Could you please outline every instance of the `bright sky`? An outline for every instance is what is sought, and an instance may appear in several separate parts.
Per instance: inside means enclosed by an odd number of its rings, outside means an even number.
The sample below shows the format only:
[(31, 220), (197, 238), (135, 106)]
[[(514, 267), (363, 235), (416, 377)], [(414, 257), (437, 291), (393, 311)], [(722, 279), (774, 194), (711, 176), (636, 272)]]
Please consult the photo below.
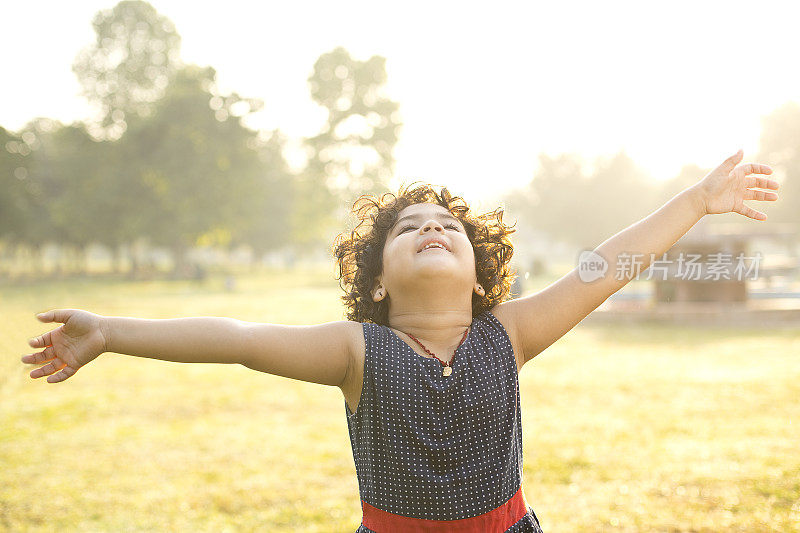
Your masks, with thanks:
[[(786, 101), (800, 101), (800, 70), (796, 68), (800, 37), (797, 27), (800, 11), (795, 2), (672, 1), (664, 3), (634, 1), (474, 2), (289, 1), (275, 2), (154, 0), (151, 5), (174, 22), (182, 38), (182, 60), (216, 67), (220, 88), (266, 101), (253, 127), (278, 128), (293, 138), (316, 134), (325, 114), (311, 101), (306, 82), (319, 55), (341, 45), (360, 61), (376, 54), (387, 57), (388, 95), (399, 102), (404, 125), (395, 153), (397, 179), (420, 179), (446, 186), (480, 205), (498, 191), (527, 183), (534, 174), (540, 153), (576, 152), (586, 157), (609, 156), (622, 149), (657, 180), (671, 177), (686, 163), (712, 168), (742, 146), (745, 162), (757, 150), (762, 118)], [(15, 130), (37, 115), (69, 122), (89, 116), (71, 68), (75, 55), (95, 37), (90, 23), (94, 13), (115, 3), (91, 0), (29, 1), (6, 4), (0, 24), (4, 79), (0, 87), (0, 125)]]

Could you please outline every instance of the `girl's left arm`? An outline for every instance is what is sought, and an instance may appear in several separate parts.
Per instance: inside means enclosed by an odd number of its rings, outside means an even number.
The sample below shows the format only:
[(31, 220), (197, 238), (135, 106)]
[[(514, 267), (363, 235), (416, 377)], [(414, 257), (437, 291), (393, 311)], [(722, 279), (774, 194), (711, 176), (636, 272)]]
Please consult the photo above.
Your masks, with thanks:
[[(580, 264), (568, 274), (536, 294), (498, 304), (492, 311), (503, 323), (511, 326), (511, 334), (523, 351), (523, 364), (534, 357), (561, 337), (634, 277), (648, 268), (653, 258), (659, 258), (705, 215), (732, 212), (760, 221), (766, 220), (767, 216), (744, 205), (743, 200), (776, 201), (777, 193), (752, 190), (754, 188), (778, 190), (778, 183), (770, 178), (751, 176), (751, 174), (772, 174), (772, 169), (766, 165), (750, 163), (737, 166), (743, 157), (740, 150), (696, 184), (683, 190), (655, 212), (603, 242), (587, 256), (595, 260), (595, 266), (605, 262), (604, 274), (597, 277), (585, 269), (582, 276)], [(629, 269), (631, 258), (636, 258), (637, 269)]]

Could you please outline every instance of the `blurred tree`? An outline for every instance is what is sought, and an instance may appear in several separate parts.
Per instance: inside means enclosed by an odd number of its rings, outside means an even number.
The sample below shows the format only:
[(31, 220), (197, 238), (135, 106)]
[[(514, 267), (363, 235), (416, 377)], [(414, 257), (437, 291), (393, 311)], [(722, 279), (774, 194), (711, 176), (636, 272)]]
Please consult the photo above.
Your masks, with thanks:
[(179, 65), (180, 37), (171, 21), (157, 12), (149, 3), (136, 0), (127, 0), (118, 3), (113, 9), (97, 12), (92, 23), (96, 34), (95, 43), (80, 52), (73, 66), (74, 71), (83, 87), (83, 93), (98, 110), (97, 123), (90, 125), (92, 135), (107, 138), (119, 138), (125, 130), (127, 117), (134, 115), (146, 115), (151, 111), (153, 103), (161, 97)]
[(584, 222), (584, 226), (577, 236), (579, 246), (588, 249), (593, 249), (618, 232), (645, 217), (655, 209), (656, 186), (654, 182), (623, 150), (607, 159), (601, 157), (596, 160), (594, 171), (587, 181), (585, 188), (582, 192), (583, 202), (576, 215)]
[(42, 193), (41, 186), (30, 179), (31, 145), (36, 146), (35, 140), (29, 135), (22, 137), (0, 127), (0, 188), (3, 192), (0, 196), (0, 239), (3, 243), (3, 254), (10, 258), (16, 257), (20, 246), (31, 243), (30, 238), (34, 236), (34, 215), (37, 202)]
[(41, 271), (43, 266), (41, 254), (43, 245), (51, 242), (69, 246), (67, 229), (56, 222), (54, 215), (54, 199), (61, 197), (69, 184), (67, 180), (63, 179), (62, 164), (60, 160), (60, 147), (53, 140), (64, 127), (61, 123), (47, 118), (38, 118), (31, 121), (22, 128), (19, 135), (26, 147), (17, 147), (27, 153), (25, 168), (26, 194), (22, 201), (24, 212), (18, 223), (15, 238), (30, 249), (33, 255), (32, 272)]
[[(119, 149), (120, 142), (98, 142), (90, 136), (83, 125), (78, 123), (69, 126), (47, 119), (36, 119), (23, 128), (19, 139), (28, 143), (7, 145), (17, 153), (24, 151), (27, 155), (24, 168), (15, 171), (18, 176), (24, 176), (25, 192), (20, 201), (23, 212), (14, 216), (13, 227), (20, 228), (16, 238), (33, 249), (35, 258), (39, 254), (42, 244), (51, 241), (59, 245), (61, 253), (71, 264), (64, 264), (64, 258), (56, 264), (56, 270), (87, 271), (86, 248), (93, 242), (104, 244), (115, 252), (114, 270), (119, 271), (119, 254), (121, 246), (131, 242), (144, 233), (143, 208), (131, 199), (143, 199), (146, 192), (139, 181), (129, 179), (132, 164)], [(9, 190), (13, 190), (14, 183), (10, 183)]]
[(21, 138), (30, 149), (24, 172), (17, 174), (24, 174), (30, 194), (22, 201), (26, 212), (21, 215), (23, 242), (33, 248), (38, 263), (33, 269), (41, 268), (40, 247), (49, 241), (59, 245), (63, 259), (56, 263), (56, 271), (60, 272), (64, 266), (64, 257), (71, 262), (70, 270), (86, 271), (85, 247), (93, 241), (106, 242), (103, 238), (115, 213), (105, 208), (111, 198), (98, 189), (104, 161), (103, 144), (93, 140), (81, 124), (65, 126), (55, 121), (40, 118), (30, 122), (21, 131)]
[[(103, 183), (104, 145), (92, 139), (81, 124), (66, 126), (58, 124), (55, 128), (44, 130), (40, 127), (31, 128), (42, 147), (34, 152), (32, 173), (35, 180), (43, 183), (48, 193), (45, 197), (45, 209), (52, 225), (44, 233), (53, 238), (72, 260), (69, 270), (87, 271), (85, 248), (94, 241), (106, 243), (105, 234), (115, 217), (115, 213), (107, 209), (109, 202), (98, 187)], [(57, 272), (63, 267), (59, 262)]]
[(52, 226), (49, 231), (59, 234), (59, 243), (65, 249), (77, 248), (78, 270), (87, 271), (85, 250), (92, 243), (104, 244), (114, 253), (113, 270), (119, 272), (121, 247), (139, 237), (143, 228), (141, 221), (141, 206), (130, 200), (144, 197), (145, 190), (137, 180), (130, 180), (123, 170), (131, 167), (131, 163), (120, 151), (120, 142), (100, 142), (92, 138), (82, 123), (68, 126), (60, 126), (46, 133), (37, 133), (43, 148), (34, 153), (34, 177), (45, 181), (54, 193), (47, 195), (46, 208), (50, 215)]
[(779, 200), (773, 204), (761, 203), (765, 208), (757, 207), (767, 213), (770, 221), (792, 223), (799, 234), (800, 232), (800, 142), (800, 103), (790, 102), (778, 108), (764, 118), (758, 154), (752, 160), (762, 162), (773, 168), (773, 177), (780, 183)]
[[(95, 229), (94, 234), (97, 241), (109, 247), (113, 254), (112, 270), (119, 273), (122, 269), (123, 250), (140, 238), (148, 235), (148, 231), (152, 228), (151, 217), (156, 216), (150, 188), (139, 177), (139, 163), (135, 158), (139, 153), (124, 136), (119, 140), (101, 142), (95, 149), (94, 172), (87, 173), (91, 178), (92, 189), (97, 200), (94, 208), (98, 220), (103, 220), (103, 227)], [(130, 254), (132, 265), (128, 275), (133, 278), (137, 277), (140, 266), (135, 254)]]
[(608, 159), (598, 158), (590, 175), (585, 174), (583, 161), (578, 155), (564, 154), (554, 157), (543, 154), (539, 155), (539, 166), (529, 186), (506, 196), (505, 200), (510, 210), (518, 214), (521, 227), (544, 233), (554, 240), (564, 242), (586, 249), (593, 249), (605, 240), (649, 213), (655, 207), (655, 187), (644, 172), (640, 170), (623, 151)]
[(152, 243), (171, 247), (176, 261), (175, 274), (181, 274), (187, 268), (186, 253), (190, 247), (199, 244), (216, 244), (224, 246), (232, 242), (234, 233), (242, 234), (251, 229), (259, 213), (269, 212), (287, 199), (265, 192), (264, 164), (259, 155), (260, 144), (256, 133), (241, 125), (240, 118), (260, 108), (260, 101), (244, 99), (235, 94), (224, 96), (216, 93), (215, 69), (189, 65), (177, 72), (164, 97), (157, 103), (151, 116), (132, 120), (125, 136), (120, 140), (125, 159), (134, 162), (130, 169), (131, 179), (141, 182), (147, 192), (136, 200)]
[(543, 154), (539, 154), (539, 165), (530, 184), (521, 190), (515, 191), (503, 198), (510, 212), (517, 214), (522, 227), (548, 235), (551, 239), (575, 244), (577, 236), (581, 234), (585, 219), (577, 215), (583, 204), (583, 194), (586, 179), (582, 169), (583, 163), (579, 155), (563, 154), (553, 157)]
[(296, 201), (293, 197), (292, 177), (282, 153), (287, 140), (278, 130), (274, 130), (265, 141), (258, 141), (256, 149), (263, 169), (260, 174), (259, 181), (252, 200), (254, 205), (253, 210), (246, 219), (245, 224), (238, 227), (233, 233), (231, 245), (247, 244), (251, 248), (256, 258), (262, 257), (264, 253), (291, 243), (291, 213)]
[(340, 225), (336, 218), (344, 215), (357, 195), (384, 192), (393, 173), (394, 160), (393, 151), (399, 130), (398, 104), (382, 95), (386, 79), (385, 58), (376, 55), (365, 61), (354, 60), (344, 48), (339, 47), (320, 56), (308, 81), (312, 98), (327, 110), (327, 120), (319, 134), (304, 141), (309, 157), (307, 166), (295, 182), (297, 203), (293, 215), (294, 238), (300, 245), (315, 244), (329, 245), (327, 231)]
[(704, 169), (695, 164), (689, 164), (683, 166), (677, 175), (671, 178), (657, 184), (656, 189), (655, 198), (659, 206), (667, 202), (676, 195), (685, 189), (696, 184), (705, 176), (709, 173), (711, 169)]
[(0, 127), (0, 188), (3, 192), (0, 196), (0, 239), (9, 243), (20, 243), (25, 230), (26, 219), (31, 211), (32, 198), (36, 188), (29, 179), (29, 164), (31, 148), (22, 138)]

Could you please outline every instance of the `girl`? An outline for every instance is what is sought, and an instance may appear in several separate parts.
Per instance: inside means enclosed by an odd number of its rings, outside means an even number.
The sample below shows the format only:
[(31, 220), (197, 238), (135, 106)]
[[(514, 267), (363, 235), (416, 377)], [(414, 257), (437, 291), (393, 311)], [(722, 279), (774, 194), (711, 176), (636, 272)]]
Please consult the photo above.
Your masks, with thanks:
[(608, 263), (607, 274), (584, 283), (576, 269), (537, 294), (508, 301), (507, 297), (512, 276), (507, 267), (513, 251), (508, 235), (514, 231), (502, 222), (503, 210), (475, 217), (462, 199), (426, 186), (401, 188), (399, 194), (359, 198), (354, 207), (361, 221), (347, 238), (340, 234), (334, 247), (349, 320), (304, 327), (245, 322), (229, 318), (204, 317), (157, 320), (102, 316), (77, 309), (56, 309), (37, 315), (40, 321), (64, 324), (28, 342), (42, 351), (21, 357), (23, 362), (38, 365), (29, 375), (55, 384), (73, 376), (78, 369), (106, 351), (178, 362), (238, 363), (263, 372), (341, 388), (359, 485), (363, 518), (357, 532), (414, 531), (541, 532), (539, 522), (522, 489), (522, 441), (518, 373), (525, 364), (557, 340), (633, 277), (614, 277), (619, 254), (644, 254), (643, 271), (706, 214), (733, 212), (761, 221), (767, 216), (744, 205), (743, 200), (775, 201), (778, 194), (754, 189), (778, 190), (777, 181), (751, 175), (772, 173), (767, 165), (741, 164), (741, 149), (693, 186), (682, 191), (654, 213), (608, 239), (593, 251)]

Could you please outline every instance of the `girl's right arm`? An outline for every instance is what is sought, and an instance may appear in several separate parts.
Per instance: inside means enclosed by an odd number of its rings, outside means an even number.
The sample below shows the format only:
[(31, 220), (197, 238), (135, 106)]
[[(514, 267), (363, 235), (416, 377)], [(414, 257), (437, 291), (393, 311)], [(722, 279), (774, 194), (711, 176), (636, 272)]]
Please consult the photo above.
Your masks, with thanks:
[(60, 382), (74, 375), (78, 369), (106, 351), (176, 362), (237, 363), (259, 371), (310, 382), (342, 387), (347, 383), (352, 360), (359, 346), (364, 344), (361, 323), (341, 321), (309, 326), (292, 326), (247, 322), (225, 317), (193, 317), (169, 319), (146, 319), (123, 317), (106, 317), (78, 309), (56, 309), (36, 316), (43, 322), (60, 322), (65, 324), (29, 341), (30, 346), (44, 351), (23, 356), (22, 362), (45, 365), (30, 372), (32, 378), (48, 376), (47, 382)]

